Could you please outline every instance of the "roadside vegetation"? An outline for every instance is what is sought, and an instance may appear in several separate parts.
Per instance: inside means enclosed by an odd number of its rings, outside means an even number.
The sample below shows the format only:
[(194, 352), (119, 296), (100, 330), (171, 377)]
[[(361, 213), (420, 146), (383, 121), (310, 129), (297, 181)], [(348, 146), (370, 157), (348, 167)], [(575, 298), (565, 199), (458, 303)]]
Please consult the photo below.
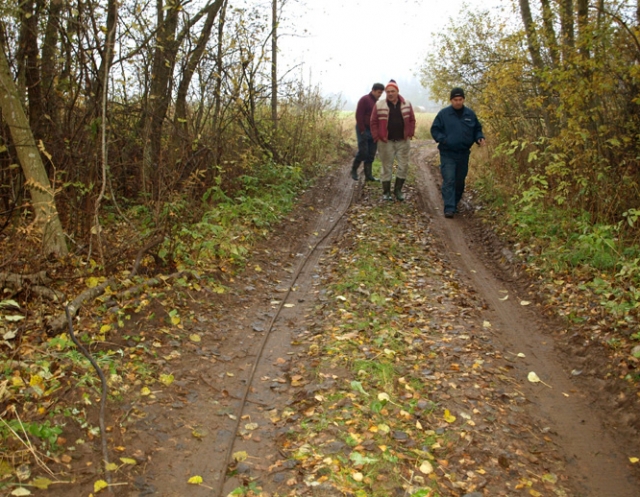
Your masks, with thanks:
[[(0, 7), (0, 68), (2, 123), (0, 138), (0, 279), (3, 291), (0, 302), (0, 488), (26, 496), (30, 490), (71, 481), (68, 463), (92, 441), (109, 438), (110, 452), (118, 441), (112, 424), (101, 429), (100, 398), (104, 392), (110, 407), (172, 384), (173, 377), (158, 365), (179, 357), (179, 350), (160, 358), (157, 347), (169, 343), (195, 344), (199, 336), (187, 331), (197, 317), (185, 308), (187, 293), (202, 291), (210, 299), (227, 291), (226, 283), (241, 269), (256, 242), (264, 238), (293, 207), (298, 196), (349, 150), (335, 104), (322, 96), (319, 90), (272, 73), (271, 55), (263, 47), (276, 35), (271, 28), (271, 8), (236, 9), (221, 0), (188, 5), (179, 2), (157, 3), (157, 15), (142, 16), (135, 8), (115, 2), (95, 2), (80, 13), (73, 5), (50, 1), (43, 4), (9, 2)], [(105, 374), (105, 385), (71, 336), (71, 330)], [(136, 464), (135, 454), (119, 453), (126, 461), (115, 460), (101, 470)], [(142, 331), (131, 323), (141, 316), (157, 325), (155, 332)], [(115, 45), (129, 52), (114, 55)]]
[[(496, 427), (505, 426), (509, 411), (524, 400), (517, 384), (509, 375), (491, 340), (491, 324), (481, 319), (483, 302), (454, 274), (416, 201), (380, 204), (380, 193), (375, 185), (366, 185), (363, 201), (350, 208), (347, 228), (333, 251), (324, 259), (326, 292), (307, 329), (308, 365), (294, 374), (303, 391), (294, 397), (299, 400), (283, 411), (289, 433), (282, 449), (303, 468), (304, 484), (316, 495), (441, 497), (455, 495), (512, 495), (521, 491), (531, 495), (565, 495), (561, 484), (562, 462), (556, 459), (553, 446), (519, 422), (515, 438)], [(506, 463), (504, 454), (519, 454), (516, 464)]]
[(549, 4), (543, 1), (540, 9), (525, 0), (517, 11), (518, 21), (496, 12), (464, 11), (434, 43), (433, 54), (423, 63), (423, 82), (444, 100), (450, 87), (459, 85), (467, 88), (467, 102), (480, 116), (490, 143), (488, 151), (476, 151), (472, 175), (486, 216), (538, 281), (548, 308), (584, 330), (589, 341), (603, 345), (613, 361), (624, 365), (613, 372), (636, 384), (640, 378), (636, 370), (640, 356), (640, 253), (638, 242), (640, 235), (640, 147), (640, 80), (636, 62), (639, 57), (637, 4), (630, 2), (606, 1), (593, 8), (585, 2)]

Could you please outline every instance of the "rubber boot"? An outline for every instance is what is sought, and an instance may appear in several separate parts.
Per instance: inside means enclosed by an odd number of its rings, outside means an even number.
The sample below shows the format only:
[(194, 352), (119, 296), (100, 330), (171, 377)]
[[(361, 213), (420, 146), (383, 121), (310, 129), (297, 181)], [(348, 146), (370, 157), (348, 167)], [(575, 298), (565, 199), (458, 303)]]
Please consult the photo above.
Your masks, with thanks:
[(364, 165), (364, 169), (366, 181), (371, 181), (375, 182), (378, 181), (378, 178), (375, 178), (372, 173), (372, 164), (370, 163), (366, 163), (365, 161)]
[(383, 190), (383, 200), (388, 201), (392, 201), (391, 190), (391, 182), (389, 181), (384, 181), (382, 182)]
[(405, 181), (405, 179), (397, 178), (396, 179), (394, 187), (394, 194), (397, 200), (400, 201), (404, 201), (405, 198), (402, 192), (402, 188)]
[(360, 163), (357, 159), (354, 159), (354, 160), (351, 171), (351, 175), (352, 179), (356, 181), (358, 180), (358, 176), (357, 171), (359, 167)]

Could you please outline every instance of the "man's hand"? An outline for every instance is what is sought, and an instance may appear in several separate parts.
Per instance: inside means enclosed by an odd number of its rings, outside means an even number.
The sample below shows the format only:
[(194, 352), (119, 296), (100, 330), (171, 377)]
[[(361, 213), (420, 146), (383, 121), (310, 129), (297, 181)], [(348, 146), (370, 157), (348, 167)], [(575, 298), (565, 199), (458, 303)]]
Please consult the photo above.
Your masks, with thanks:
[(482, 147), (483, 146), (485, 146), (486, 142), (485, 138), (482, 138), (477, 141), (477, 144)]

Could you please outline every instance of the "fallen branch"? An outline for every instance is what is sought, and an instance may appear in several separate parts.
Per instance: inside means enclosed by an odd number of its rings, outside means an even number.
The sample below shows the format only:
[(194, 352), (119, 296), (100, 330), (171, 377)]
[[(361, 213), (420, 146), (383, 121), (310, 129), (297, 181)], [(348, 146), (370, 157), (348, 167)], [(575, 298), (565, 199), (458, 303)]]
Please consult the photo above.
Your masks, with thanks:
[(18, 274), (14, 273), (0, 272), (0, 287), (4, 288), (5, 286), (9, 286), (13, 288), (20, 288), (26, 283), (30, 283), (34, 285), (45, 285), (51, 281), (44, 270), (37, 273), (29, 274)]
[[(72, 318), (76, 315), (80, 308), (86, 301), (94, 299), (103, 294), (107, 287), (111, 286), (115, 287), (117, 283), (115, 279), (111, 278), (94, 287), (88, 289), (83, 292), (67, 305), (66, 309), (70, 314)], [(164, 238), (158, 237), (150, 242), (141, 249), (138, 253), (132, 269), (127, 278), (128, 279), (134, 276), (138, 270), (144, 254), (152, 248), (161, 243)], [(62, 313), (47, 324), (47, 331), (49, 335), (55, 336), (63, 331), (67, 320), (66, 313)]]
[(101, 393), (99, 419), (99, 423), (102, 445), (103, 459), (107, 483), (111, 485), (111, 473), (109, 467), (109, 461), (106, 430), (104, 417), (104, 413), (107, 396), (107, 383), (103, 372), (91, 354), (77, 339), (74, 332), (72, 318), (67, 305), (65, 315), (66, 319), (67, 318), (69, 333), (72, 340), (76, 346), (89, 361), (99, 376), (101, 383)]

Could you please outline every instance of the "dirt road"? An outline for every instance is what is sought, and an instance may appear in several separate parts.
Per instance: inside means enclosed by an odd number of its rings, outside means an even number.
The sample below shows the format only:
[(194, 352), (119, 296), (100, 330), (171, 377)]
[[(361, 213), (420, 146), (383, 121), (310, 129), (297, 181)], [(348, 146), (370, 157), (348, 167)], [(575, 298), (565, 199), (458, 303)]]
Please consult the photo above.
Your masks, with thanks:
[[(313, 310), (324, 298), (322, 259), (334, 246), (343, 226), (343, 214), (351, 204), (382, 201), (377, 187), (352, 181), (347, 166), (323, 179), (301, 197), (298, 207), (257, 251), (241, 275), (228, 281), (230, 291), (223, 295), (201, 292), (190, 297), (189, 310), (197, 315), (196, 324), (184, 331), (186, 336), (197, 334), (201, 342), (170, 336), (158, 345), (159, 365), (168, 368), (175, 377), (173, 385), (123, 406), (121, 412), (112, 414), (122, 428), (117, 443), (135, 453), (140, 464), (118, 479), (128, 479), (128, 484), (113, 489), (118, 496), (176, 496), (223, 495), (255, 479), (269, 495), (292, 495), (292, 481), (305, 479), (282, 449), (283, 421), (300, 390), (296, 386), (300, 379), (313, 374), (306, 361), (309, 327), (314, 318)], [(507, 419), (519, 429), (499, 430), (490, 436), (505, 438), (503, 446), (510, 447), (509, 440), (526, 431), (544, 435), (554, 445), (554, 463), (564, 467), (566, 495), (574, 497), (637, 497), (640, 493), (638, 474), (627, 457), (640, 454), (637, 440), (626, 439), (632, 432), (619, 425), (617, 433), (606, 409), (606, 398), (595, 401), (587, 379), (572, 373), (572, 362), (555, 347), (555, 335), (563, 332), (562, 326), (544, 317), (530, 294), (525, 280), (511, 266), (500, 263), (505, 251), (494, 242), (470, 211), (449, 221), (441, 215), (437, 168), (432, 166), (436, 150), (431, 142), (414, 143), (413, 154), (416, 182), (408, 185), (407, 203), (416, 203), (437, 242), (439, 257), (448, 260), (457, 277), (472, 289), (484, 304), (484, 319), (492, 324), (484, 343), (509, 365), (500, 370), (518, 393)], [(94, 477), (89, 474), (77, 495), (88, 495)], [(531, 383), (526, 376), (535, 371), (544, 383)], [(179, 351), (179, 359), (163, 362), (171, 351)], [(233, 476), (225, 478), (228, 464), (235, 460)], [(203, 485), (189, 485), (189, 478), (202, 477)], [(492, 495), (488, 484), (483, 495)], [(294, 414), (288, 422), (299, 422)]]

